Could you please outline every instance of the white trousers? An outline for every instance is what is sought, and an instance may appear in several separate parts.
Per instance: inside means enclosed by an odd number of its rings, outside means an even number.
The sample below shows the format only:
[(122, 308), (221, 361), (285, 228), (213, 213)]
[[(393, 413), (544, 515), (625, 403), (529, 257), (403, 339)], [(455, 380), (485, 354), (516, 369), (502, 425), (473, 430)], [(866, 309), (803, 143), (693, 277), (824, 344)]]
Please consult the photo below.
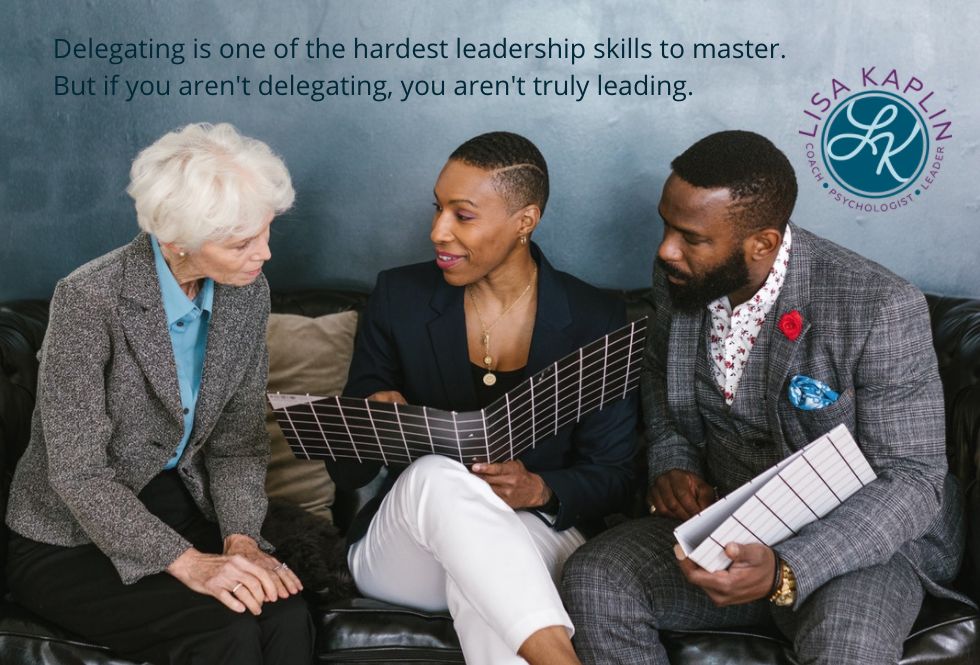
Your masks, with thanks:
[(348, 555), (351, 572), (361, 593), (367, 597), (429, 611), (450, 611), (467, 664), (526, 663), (516, 654), (519, 647), (533, 632), (549, 626), (564, 625), (570, 637), (574, 631), (556, 588), (564, 562), (585, 539), (575, 527), (558, 533), (532, 513), (511, 510), (492, 490), (489, 485), (457, 462), (435, 455), (418, 459), (401, 474), (370, 524), (366, 536), (353, 546)]

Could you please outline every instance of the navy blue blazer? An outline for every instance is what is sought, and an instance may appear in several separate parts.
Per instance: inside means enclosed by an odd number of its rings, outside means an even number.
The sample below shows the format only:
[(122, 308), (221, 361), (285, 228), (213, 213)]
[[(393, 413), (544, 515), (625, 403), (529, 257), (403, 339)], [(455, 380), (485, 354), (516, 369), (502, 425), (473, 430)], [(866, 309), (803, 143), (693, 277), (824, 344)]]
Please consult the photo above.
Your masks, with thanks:
[[(379, 391), (399, 391), (409, 403), (446, 410), (471, 411), (479, 409), (468, 352), (464, 310), (465, 288), (448, 285), (434, 260), (381, 272), (360, 321), (348, 382), (343, 395), (365, 398)], [(601, 518), (620, 509), (633, 487), (632, 463), (636, 448), (637, 407), (635, 393), (559, 431), (518, 457), (530, 471), (541, 475), (561, 503), (555, 526), (559, 531), (575, 525), (590, 533), (602, 529)], [(623, 301), (551, 266), (533, 243), (531, 253), (539, 267), (537, 312), (525, 374), (525, 379), (579, 348), (627, 324)], [(332, 477), (339, 487), (352, 489), (365, 485), (377, 475), (382, 463), (361, 463), (345, 460), (326, 463)], [(402, 469), (392, 467), (381, 493), (357, 515), (347, 535), (351, 544), (363, 536), (381, 501)]]

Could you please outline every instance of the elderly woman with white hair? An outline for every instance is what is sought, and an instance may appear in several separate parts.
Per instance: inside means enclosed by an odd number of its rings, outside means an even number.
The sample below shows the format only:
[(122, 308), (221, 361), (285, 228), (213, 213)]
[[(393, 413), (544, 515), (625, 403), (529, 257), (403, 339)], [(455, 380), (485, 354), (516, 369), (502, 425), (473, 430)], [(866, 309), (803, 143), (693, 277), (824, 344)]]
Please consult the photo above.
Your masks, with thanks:
[(157, 663), (309, 663), (313, 629), (295, 574), (273, 556), (259, 532), (266, 512), (264, 481), (269, 443), (264, 427), (264, 390), (267, 378), (266, 328), (270, 294), (261, 268), (270, 255), (268, 243), (272, 218), (290, 207), (295, 196), (285, 164), (263, 142), (240, 136), (231, 125), (195, 124), (167, 134), (140, 153), (133, 164), (128, 192), (135, 200), (141, 232), (132, 243), (80, 267), (56, 286), (42, 352), (32, 436), (13, 478), (7, 521), (12, 531), (7, 568), (8, 585), (19, 602), (41, 616), (130, 658)]

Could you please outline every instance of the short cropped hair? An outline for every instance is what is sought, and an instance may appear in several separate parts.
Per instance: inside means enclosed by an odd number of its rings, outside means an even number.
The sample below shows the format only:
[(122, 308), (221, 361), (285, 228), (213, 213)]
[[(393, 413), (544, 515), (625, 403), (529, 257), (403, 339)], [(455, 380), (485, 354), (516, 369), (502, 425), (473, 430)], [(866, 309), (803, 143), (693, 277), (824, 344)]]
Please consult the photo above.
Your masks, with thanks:
[(188, 125), (167, 134), (140, 152), (132, 164), (127, 192), (135, 201), (139, 226), (162, 242), (172, 243), (193, 252), (209, 241), (221, 241), (234, 236), (250, 236), (257, 233), (268, 216), (280, 214), (290, 208), (295, 197), (289, 174), (282, 160), (263, 142), (240, 135), (232, 125), (200, 123)]
[(701, 188), (729, 188), (733, 202), (731, 219), (743, 237), (766, 228), (774, 228), (783, 233), (795, 205), (798, 189), (794, 169), (785, 155), (771, 141), (760, 135), (748, 131), (732, 130), (712, 134), (695, 143), (670, 163), (674, 173), (690, 185)]
[(549, 195), (549, 180), (547, 164), (541, 153), (531, 141), (517, 134), (499, 131), (482, 134), (465, 142), (454, 151), (449, 159), (457, 161), (492, 172), (492, 187), (506, 200), (509, 211), (513, 212), (529, 205), (537, 205), (543, 214)]

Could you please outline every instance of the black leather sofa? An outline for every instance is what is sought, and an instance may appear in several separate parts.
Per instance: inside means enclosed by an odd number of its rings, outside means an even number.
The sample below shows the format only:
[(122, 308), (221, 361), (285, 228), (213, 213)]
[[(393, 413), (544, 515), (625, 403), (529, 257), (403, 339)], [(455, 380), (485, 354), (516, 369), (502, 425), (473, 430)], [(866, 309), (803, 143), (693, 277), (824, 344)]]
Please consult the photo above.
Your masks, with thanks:
[[(980, 352), (980, 299), (929, 296), (929, 301), (947, 408), (949, 465), (967, 487), (969, 540), (965, 565), (957, 584), (973, 598), (980, 600)], [(325, 604), (312, 597), (311, 606), (318, 626), (316, 663), (463, 663), (455, 633), (448, 615), (430, 614), (356, 597)], [(37, 376), (36, 354), (42, 340), (47, 319), (47, 301), (11, 301), (0, 304), (0, 510), (5, 512), (10, 476), (28, 440)], [(0, 604), (0, 662), (4, 665), (72, 665), (80, 663), (128, 665), (132, 663), (45, 622), (6, 598)], [(965, 604), (928, 598), (904, 649), (903, 665), (938, 664), (974, 665), (980, 662), (980, 614)], [(792, 649), (780, 635), (743, 630), (675, 632), (664, 635), (673, 665), (748, 664), (796, 664)], [(313, 316), (362, 307), (366, 295), (360, 292), (317, 290), (273, 296), (273, 311)], [(371, 492), (371, 487), (357, 492), (339, 492), (334, 509), (335, 520), (342, 529)], [(631, 318), (642, 316), (653, 306), (642, 291), (625, 293)], [(0, 529), (0, 558), (5, 551), (6, 527)]]

